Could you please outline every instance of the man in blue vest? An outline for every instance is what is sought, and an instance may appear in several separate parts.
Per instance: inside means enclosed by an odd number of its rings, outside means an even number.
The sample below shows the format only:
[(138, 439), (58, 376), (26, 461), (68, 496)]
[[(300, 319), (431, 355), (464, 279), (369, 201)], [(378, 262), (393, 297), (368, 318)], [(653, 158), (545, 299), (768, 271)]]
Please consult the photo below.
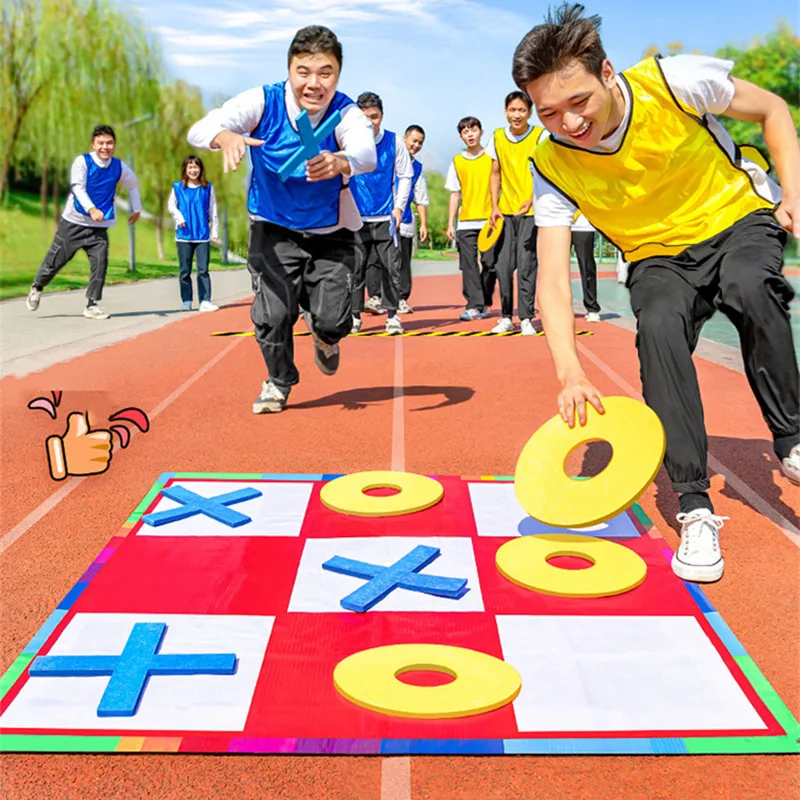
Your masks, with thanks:
[(381, 98), (373, 92), (364, 92), (357, 99), (358, 106), (372, 124), (377, 155), (377, 165), (374, 171), (354, 177), (350, 183), (364, 225), (356, 235), (359, 256), (354, 274), (352, 304), (352, 333), (361, 329), (361, 314), (364, 308), (365, 270), (374, 252), (381, 266), (382, 305), (387, 311), (386, 333), (401, 334), (403, 329), (397, 314), (400, 289), (400, 260), (399, 233), (403, 211), (410, 195), (413, 172), (410, 154), (394, 132), (382, 130), (383, 106)]
[(413, 309), (408, 303), (412, 287), (412, 279), (411, 266), (414, 236), (416, 231), (416, 221), (411, 207), (412, 202), (416, 205), (420, 220), (419, 243), (425, 242), (428, 236), (427, 221), (427, 208), (429, 204), (427, 185), (422, 163), (415, 158), (424, 145), (425, 133), (421, 126), (412, 123), (406, 130), (404, 136), (404, 143), (411, 157), (413, 172), (411, 191), (404, 210), (400, 227), (400, 253), (401, 257), (398, 314), (413, 313)]
[[(356, 263), (355, 231), (361, 227), (360, 213), (346, 184), (348, 177), (375, 169), (375, 145), (369, 121), (350, 98), (337, 91), (342, 62), (342, 46), (334, 33), (323, 26), (309, 26), (297, 32), (288, 50), (289, 80), (248, 90), (215, 109), (190, 129), (187, 141), (196, 148), (222, 149), (225, 170), (236, 169), (250, 145), (252, 172), (248, 201), (251, 224), (248, 264), (255, 294), (251, 310), (255, 332), (269, 375), (253, 405), (253, 413), (281, 412), (299, 376), (294, 360), (293, 328), (301, 308), (314, 341), (316, 363), (322, 374), (333, 375), (339, 367), (339, 342), (351, 329), (352, 274)], [(283, 181), (278, 171), (302, 146), (295, 119), (305, 110), (314, 129), (338, 111), (342, 120), (320, 143), (320, 153), (300, 166)]]
[(128, 192), (131, 213), (128, 218), (129, 223), (134, 224), (140, 216), (141, 206), (136, 176), (126, 164), (113, 156), (116, 144), (115, 133), (109, 125), (97, 125), (92, 132), (92, 152), (78, 156), (72, 164), (70, 176), (71, 190), (51, 246), (35, 276), (27, 298), (27, 308), (32, 311), (38, 310), (43, 290), (81, 248), (86, 252), (90, 265), (90, 276), (86, 295), (88, 303), (82, 314), (88, 319), (106, 319), (110, 316), (100, 305), (108, 264), (108, 229), (116, 224), (115, 199), (117, 185), (121, 184)]

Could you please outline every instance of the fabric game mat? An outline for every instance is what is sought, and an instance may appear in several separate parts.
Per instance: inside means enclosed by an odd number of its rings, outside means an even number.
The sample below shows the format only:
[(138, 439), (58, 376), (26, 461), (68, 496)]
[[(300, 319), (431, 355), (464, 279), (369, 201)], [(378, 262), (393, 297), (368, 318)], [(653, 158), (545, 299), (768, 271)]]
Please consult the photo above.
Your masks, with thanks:
[[(555, 532), (524, 514), (509, 477), (435, 477), (445, 489), (442, 501), (427, 510), (397, 517), (365, 518), (336, 513), (320, 502), (320, 488), (337, 475), (288, 475), (165, 473), (161, 477), (0, 680), (0, 749), (9, 752), (337, 753), (346, 754), (632, 754), (797, 753), (800, 726), (699, 587), (677, 579), (670, 567), (672, 552), (637, 504), (603, 525), (575, 533), (607, 539), (638, 553), (648, 566), (645, 581), (625, 594), (591, 599), (543, 595), (509, 581), (494, 565), (497, 548), (516, 537)], [(400, 643), (448, 644), (486, 653), (515, 667), (523, 682), (517, 698), (495, 710), (456, 719), (414, 719), (388, 716), (352, 703), (336, 690), (331, 674), (340, 660), (365, 649)], [(379, 572), (421, 545), (438, 548), (441, 554), (419, 573), (467, 580), (467, 591), (457, 599), (396, 587), (364, 613), (344, 610), (340, 602), (371, 580), (320, 568), (334, 556), (366, 562)], [(233, 674), (152, 674), (137, 686), (133, 668), (142, 635), (155, 637), (148, 652), (163, 665), (191, 657), (209, 664), (213, 654), (236, 654)], [(74, 657), (58, 664), (112, 665), (105, 674), (30, 676), (31, 663), (38, 657)], [(130, 703), (129, 691), (140, 692), (137, 708), (100, 715), (101, 706)], [(181, 517), (181, 511), (205, 502), (218, 511)], [(435, 691), (428, 672), (415, 679), (421, 693)], [(565, 569), (581, 566), (564, 557), (557, 565)], [(187, 491), (176, 502), (163, 491)]]

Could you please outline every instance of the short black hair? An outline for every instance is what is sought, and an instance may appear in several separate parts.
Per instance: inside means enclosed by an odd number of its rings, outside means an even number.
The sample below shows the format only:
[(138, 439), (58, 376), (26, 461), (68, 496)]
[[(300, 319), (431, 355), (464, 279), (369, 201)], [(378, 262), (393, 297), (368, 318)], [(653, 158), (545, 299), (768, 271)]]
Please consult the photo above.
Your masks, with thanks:
[(408, 135), (412, 132), (419, 132), (424, 138), (426, 135), (424, 129), (420, 125), (414, 124), (410, 124), (406, 129), (404, 135)]
[(523, 90), (528, 84), (542, 76), (556, 72), (575, 60), (579, 61), (587, 71), (599, 79), (602, 78), (602, 67), (606, 55), (600, 36), (601, 18), (597, 15), (585, 17), (583, 4), (563, 2), (554, 13), (549, 9), (544, 22), (527, 33), (515, 50), (512, 65), (512, 75), (514, 83)]
[(528, 110), (532, 110), (533, 104), (531, 98), (524, 92), (517, 90), (511, 92), (506, 96), (504, 106), (507, 109), (510, 104), (516, 100), (521, 100), (527, 106)]
[(111, 136), (116, 143), (116, 138), (115, 133), (112, 127), (104, 124), (100, 124), (95, 126), (92, 132), (92, 140), (99, 136), (104, 135)]
[(360, 109), (373, 108), (371, 107), (378, 108), (381, 113), (383, 113), (383, 104), (380, 96), (373, 92), (365, 91), (358, 96), (356, 103)]
[(334, 56), (341, 70), (343, 58), (342, 47), (336, 35), (326, 27), (318, 25), (311, 25), (297, 31), (289, 47), (288, 54), (288, 64), (290, 65), (293, 58), (301, 55), (312, 54), (326, 54)]
[(477, 127), (482, 130), (482, 125), (479, 119), (473, 116), (468, 116), (463, 118), (458, 122), (457, 128), (459, 135), (465, 129), (470, 128)]

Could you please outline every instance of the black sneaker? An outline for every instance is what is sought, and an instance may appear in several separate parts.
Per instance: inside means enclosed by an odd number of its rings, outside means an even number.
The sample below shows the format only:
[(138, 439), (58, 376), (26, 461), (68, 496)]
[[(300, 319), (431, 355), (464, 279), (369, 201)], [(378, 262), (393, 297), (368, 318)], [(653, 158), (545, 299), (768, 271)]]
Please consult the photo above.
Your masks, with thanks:
[(303, 315), (305, 323), (311, 334), (314, 342), (315, 352), (315, 361), (320, 371), (324, 374), (330, 376), (335, 374), (338, 369), (340, 357), (339, 348), (338, 344), (330, 345), (322, 341), (317, 335), (313, 327), (313, 320), (309, 312), (304, 311)]

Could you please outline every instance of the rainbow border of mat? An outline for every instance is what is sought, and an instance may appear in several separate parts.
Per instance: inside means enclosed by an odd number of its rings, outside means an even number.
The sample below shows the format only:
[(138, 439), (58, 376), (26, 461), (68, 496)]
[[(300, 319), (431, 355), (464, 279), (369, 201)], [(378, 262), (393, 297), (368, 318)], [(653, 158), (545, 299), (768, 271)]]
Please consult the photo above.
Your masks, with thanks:
[[(0, 752), (99, 753), (288, 754), (397, 755), (492, 755), (515, 754), (546, 755), (650, 755), (763, 754), (800, 753), (800, 725), (700, 588), (696, 584), (684, 583), (686, 588), (754, 689), (786, 733), (782, 736), (634, 738), (543, 738), (495, 740), (313, 739), (263, 739), (234, 736), (138, 737), (114, 735), (0, 734)], [(119, 533), (113, 537), (0, 679), (0, 699), (6, 694), (24, 672), (78, 597), (115, 551), (169, 479), (197, 478), (283, 480), (332, 480), (340, 474), (170, 473), (162, 474), (123, 525)], [(635, 503), (630, 509), (634, 521), (641, 534), (661, 541), (661, 552), (669, 561), (674, 553), (639, 505)], [(512, 476), (460, 476), (465, 481), (514, 481)]]

